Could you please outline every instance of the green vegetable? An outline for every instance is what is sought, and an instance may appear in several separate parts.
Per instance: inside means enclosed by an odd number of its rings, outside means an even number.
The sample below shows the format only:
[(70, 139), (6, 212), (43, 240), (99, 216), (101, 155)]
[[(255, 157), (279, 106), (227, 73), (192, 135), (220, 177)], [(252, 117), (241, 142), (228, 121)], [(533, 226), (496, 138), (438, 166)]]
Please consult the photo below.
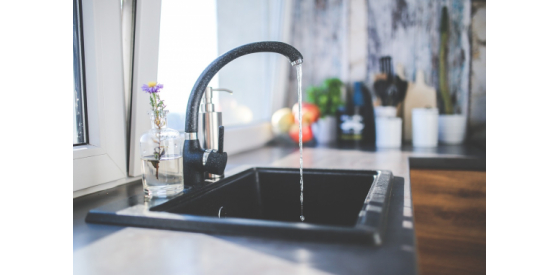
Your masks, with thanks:
[(448, 14), (447, 7), (443, 7), (442, 12), (440, 26), (440, 37), (439, 60), (439, 88), (444, 107), (444, 114), (453, 114), (453, 106), (449, 89), (447, 78), (448, 75), (447, 66), (448, 38), (449, 40), (449, 18)]
[(344, 85), (340, 79), (336, 78), (330, 78), (325, 80), (321, 86), (313, 86), (309, 87), (306, 91), (307, 101), (316, 105), (317, 105), (321, 113), (321, 117), (329, 116), (333, 116), (336, 114), (336, 110), (343, 105), (342, 96), (342, 88)]

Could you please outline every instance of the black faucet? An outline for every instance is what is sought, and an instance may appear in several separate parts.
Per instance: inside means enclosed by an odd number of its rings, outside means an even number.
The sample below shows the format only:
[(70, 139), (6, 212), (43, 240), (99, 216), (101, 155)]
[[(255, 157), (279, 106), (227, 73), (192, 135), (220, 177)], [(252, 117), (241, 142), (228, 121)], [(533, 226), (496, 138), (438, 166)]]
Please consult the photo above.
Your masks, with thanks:
[(186, 123), (185, 127), (186, 139), (184, 143), (183, 160), (184, 188), (188, 188), (201, 185), (204, 181), (204, 173), (207, 172), (220, 175), (224, 173), (225, 168), (227, 161), (227, 153), (223, 151), (224, 128), (220, 125), (219, 134), (219, 147), (217, 151), (213, 150), (205, 150), (201, 148), (197, 135), (198, 129), (198, 117), (201, 100), (210, 81), (217, 72), (224, 66), (233, 60), (237, 58), (248, 54), (260, 52), (273, 52), (281, 54), (289, 58), (292, 66), (303, 63), (303, 57), (299, 51), (293, 47), (285, 43), (273, 41), (266, 41), (247, 44), (233, 49), (214, 60), (202, 73), (197, 80), (191, 92), (188, 103), (186, 113)]

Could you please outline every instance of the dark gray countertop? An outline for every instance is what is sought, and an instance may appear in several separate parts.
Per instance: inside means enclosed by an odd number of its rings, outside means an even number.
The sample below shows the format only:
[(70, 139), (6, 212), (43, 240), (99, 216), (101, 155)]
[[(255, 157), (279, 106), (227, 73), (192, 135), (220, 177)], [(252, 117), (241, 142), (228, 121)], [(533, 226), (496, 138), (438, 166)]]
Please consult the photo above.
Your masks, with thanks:
[[(304, 149), (304, 167), (312, 168), (375, 169), (391, 170), (396, 177), (391, 202), (386, 240), (381, 247), (303, 242), (294, 242), (282, 240), (212, 235), (197, 233), (92, 224), (85, 223), (85, 217), (88, 211), (108, 203), (124, 199), (142, 193), (142, 184), (138, 181), (74, 199), (73, 235), (74, 274), (155, 274), (195, 274), (199, 273), (228, 274), (278, 273), (283, 274), (303, 273), (310, 274), (416, 274), (416, 253), (410, 191), (409, 167), (485, 170), (485, 153), (469, 146), (441, 146), (437, 148), (418, 150), (406, 145), (400, 150), (376, 150), (372, 148), (347, 148), (317, 147)], [(227, 171), (242, 165), (268, 165), (282, 167), (299, 167), (298, 150), (294, 147), (269, 146), (229, 157)]]

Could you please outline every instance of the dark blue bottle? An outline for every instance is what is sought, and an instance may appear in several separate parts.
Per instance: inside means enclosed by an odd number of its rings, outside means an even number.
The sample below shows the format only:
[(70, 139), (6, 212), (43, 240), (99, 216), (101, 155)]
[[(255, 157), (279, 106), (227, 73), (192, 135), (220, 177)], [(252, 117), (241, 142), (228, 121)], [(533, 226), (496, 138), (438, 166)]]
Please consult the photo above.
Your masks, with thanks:
[(375, 131), (371, 96), (361, 82), (355, 82), (354, 85), (352, 100), (348, 100), (347, 107), (339, 109), (337, 116), (338, 143), (344, 145), (350, 145), (375, 144)]

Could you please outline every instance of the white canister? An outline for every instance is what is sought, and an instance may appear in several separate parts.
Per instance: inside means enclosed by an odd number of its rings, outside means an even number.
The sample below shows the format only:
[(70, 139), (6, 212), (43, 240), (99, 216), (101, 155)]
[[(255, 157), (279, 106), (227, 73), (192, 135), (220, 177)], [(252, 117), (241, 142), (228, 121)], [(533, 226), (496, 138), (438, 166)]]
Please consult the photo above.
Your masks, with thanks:
[(439, 129), (438, 133), (440, 142), (446, 144), (461, 144), (465, 139), (467, 119), (465, 115), (456, 114), (452, 115), (439, 115)]
[(376, 146), (380, 148), (400, 148), (402, 141), (402, 119), (397, 117), (378, 117), (375, 119), (376, 137)]
[(412, 111), (412, 142), (414, 147), (437, 147), (438, 143), (438, 108), (413, 108)]
[(393, 106), (375, 106), (374, 109), (375, 117), (396, 117), (397, 115), (397, 108)]

